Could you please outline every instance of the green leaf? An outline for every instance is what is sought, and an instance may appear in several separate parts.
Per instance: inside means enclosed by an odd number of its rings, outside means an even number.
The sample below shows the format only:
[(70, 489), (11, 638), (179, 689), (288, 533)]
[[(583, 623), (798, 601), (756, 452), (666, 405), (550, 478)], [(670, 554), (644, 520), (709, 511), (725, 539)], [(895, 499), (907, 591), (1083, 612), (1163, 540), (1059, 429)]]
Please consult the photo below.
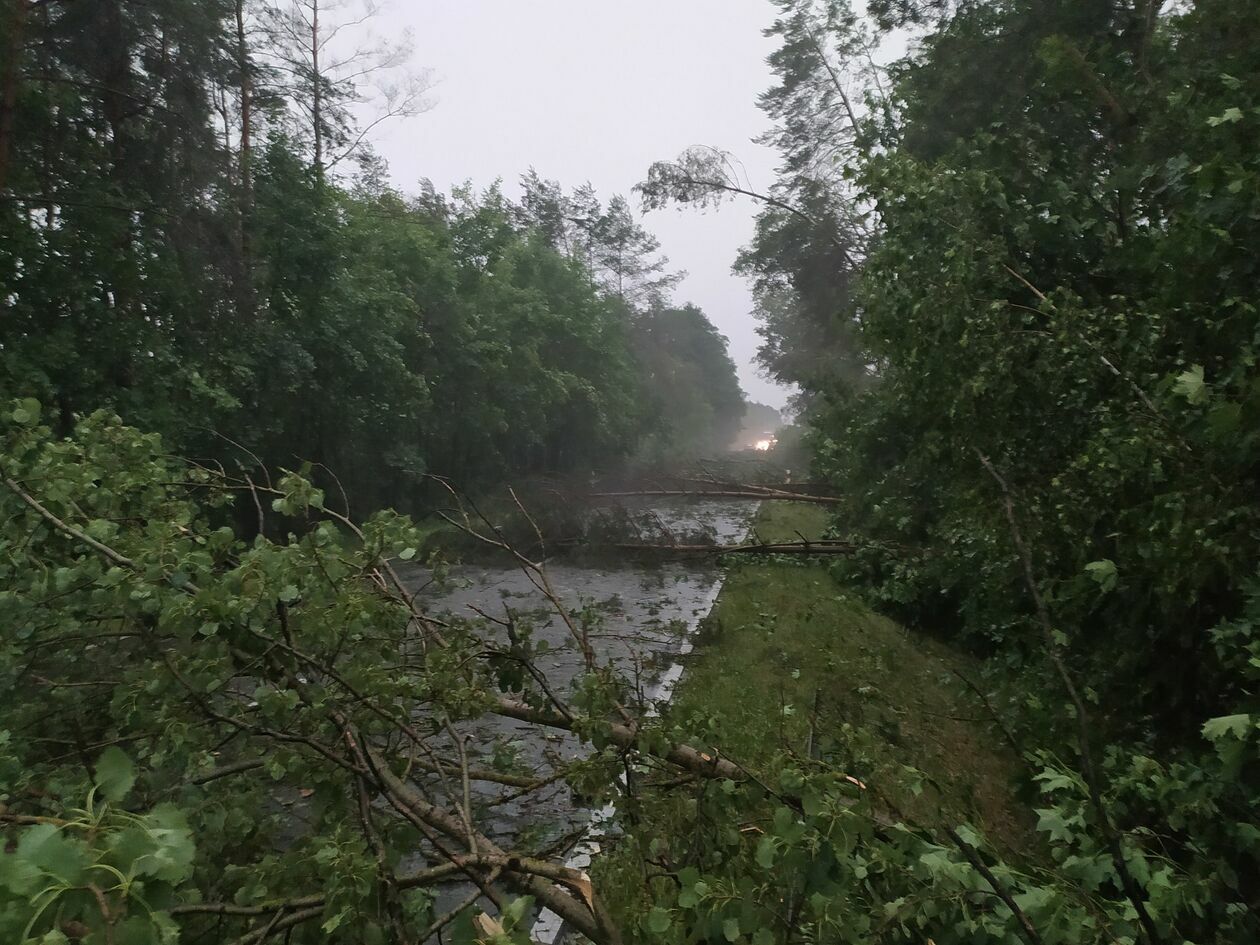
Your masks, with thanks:
[(417, 549), (413, 547), (407, 547), (400, 552), (398, 556), (401, 560), (408, 561), (413, 559), (417, 553)]
[(331, 916), (322, 923), (321, 930), (326, 934), (332, 933), (343, 923), (348, 911), (344, 909)]
[(11, 414), (12, 420), (21, 425), (32, 425), (38, 421), (41, 409), (40, 402), (32, 398), (25, 398), (17, 403)]
[(967, 824), (962, 824), (957, 827), (956, 832), (961, 839), (968, 844), (974, 847), (982, 847), (985, 845), (983, 839), (974, 828)]
[(157, 929), (160, 942), (164, 945), (178, 945), (180, 934), (180, 927), (167, 912), (154, 912), (149, 915), (150, 920)]
[(190, 877), (196, 850), (191, 831), (182, 811), (170, 804), (163, 804), (155, 808), (143, 820), (143, 826), (147, 830), (155, 848), (152, 853), (141, 862), (139, 872), (176, 885)]
[(1205, 382), (1203, 365), (1196, 365), (1177, 376), (1174, 385), (1174, 391), (1187, 399), (1190, 404), (1197, 405), (1202, 404), (1207, 400), (1208, 392)]
[(1054, 901), (1054, 891), (1043, 887), (1033, 886), (1015, 895), (1013, 899), (1023, 912), (1035, 914)]
[(0, 889), (7, 889), (15, 895), (21, 897), (26, 896), (33, 891), (40, 876), (40, 870), (26, 858), (0, 852)]
[(1229, 736), (1240, 740), (1245, 738), (1253, 723), (1250, 714), (1238, 714), (1228, 716), (1216, 717), (1205, 722), (1202, 728), (1203, 735), (1208, 739), (1215, 742)]
[(773, 838), (767, 835), (761, 838), (756, 849), (755, 856), (756, 862), (763, 868), (768, 869), (772, 867), (775, 859), (775, 846)]
[(523, 896), (511, 900), (503, 912), (503, 919), (509, 923), (509, 928), (520, 926), (526, 919), (533, 907), (534, 901), (533, 896)]
[(728, 918), (723, 923), (723, 934), (725, 939), (729, 942), (736, 942), (740, 937), (740, 928), (738, 919), (734, 918)]
[(1117, 569), (1115, 563), (1109, 559), (1102, 559), (1086, 564), (1085, 569), (1099, 586), (1104, 593), (1114, 589), (1117, 582)]
[(82, 843), (66, 837), (55, 825), (41, 824), (30, 828), (23, 833), (16, 848), (16, 855), (42, 872), (72, 886), (82, 885), (89, 861), (86, 849)]
[(132, 916), (125, 919), (115, 930), (113, 941), (118, 945), (160, 945), (159, 931), (146, 917), (138, 916)]
[(668, 910), (656, 905), (648, 914), (646, 922), (648, 930), (656, 934), (662, 934), (668, 930), (672, 922), (672, 918)]
[(802, 809), (805, 814), (810, 817), (815, 817), (822, 813), (825, 808), (825, 802), (820, 792), (811, 789), (804, 792), (802, 796)]
[(116, 746), (111, 746), (104, 751), (96, 763), (96, 782), (102, 793), (112, 803), (120, 803), (133, 787), (136, 777), (133, 763), (127, 754)]
[(1037, 825), (1038, 830), (1048, 833), (1052, 841), (1065, 841), (1071, 838), (1072, 832), (1060, 811), (1056, 809), (1040, 809), (1035, 812), (1040, 816)]
[(1208, 125), (1215, 127), (1227, 123), (1235, 123), (1239, 122), (1244, 118), (1243, 113), (1239, 107), (1230, 107), (1224, 111), (1221, 115), (1212, 117), (1208, 119)]

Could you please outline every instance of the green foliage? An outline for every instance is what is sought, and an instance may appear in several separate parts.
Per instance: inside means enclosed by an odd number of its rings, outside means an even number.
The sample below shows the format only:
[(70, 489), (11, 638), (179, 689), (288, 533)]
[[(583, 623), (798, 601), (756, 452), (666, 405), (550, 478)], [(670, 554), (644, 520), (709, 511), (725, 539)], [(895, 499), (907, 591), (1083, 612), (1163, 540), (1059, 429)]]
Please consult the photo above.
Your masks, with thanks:
[[(1254, 16), (1211, 4), (1159, 20), (1148, 34), (1068, 5), (1055, 14), (984, 6), (951, 19), (900, 72), (906, 147), (872, 156), (863, 169), (867, 199), (879, 208), (882, 231), (864, 271), (860, 303), (870, 360), (881, 365), (879, 388), (859, 397), (835, 396), (817, 415), (815, 440), (823, 465), (852, 499), (847, 520), (871, 537), (929, 551), (868, 558), (864, 563), (885, 600), (904, 614), (1035, 659), (1027, 593), (1010, 538), (1001, 489), (976, 457), (987, 455), (1007, 481), (1054, 619), (1068, 634), (1074, 664), (1130, 711), (1112, 721), (1127, 736), (1195, 732), (1193, 720), (1231, 708), (1240, 686), (1209, 645), (1208, 631), (1239, 613), (1243, 587), (1254, 575), (1254, 458), (1256, 309), (1246, 302), (1256, 267), (1244, 248), (1254, 239), (1257, 165), (1240, 144), (1256, 89), (1229, 76), (1255, 73), (1252, 47), (1235, 39), (1256, 29)], [(995, 30), (997, 50), (1038, 34), (1046, 54), (1039, 65), (1020, 61), (1018, 82), (1038, 104), (1008, 118), (1005, 95), (984, 103), (986, 117), (965, 128), (924, 90), (990, 80), (957, 67), (962, 47)], [(1114, 143), (1097, 162), (1081, 159), (1095, 134)], [(1124, 59), (1140, 41), (1148, 72), (1125, 72)], [(908, 135), (911, 129), (934, 142), (926, 155)], [(1112, 126), (1116, 106), (1131, 117), (1121, 129)], [(1240, 109), (1239, 121), (1215, 121), (1231, 107)], [(982, 97), (952, 97), (979, 109)]]
[[(1024, 701), (1019, 723), (1027, 737), (1075, 754), (1070, 717), (1057, 683), (1043, 674), (1044, 650), (1005, 508), (1008, 498), (1071, 668), (1095, 694), (1095, 739), (1104, 742), (1109, 815), (1137, 848), (1126, 854), (1164, 933), (1196, 940), (1241, 941), (1249, 920), (1239, 895), (1255, 868), (1255, 852), (1220, 807), (1255, 808), (1244, 771), (1253, 750), (1254, 673), (1218, 641), (1251, 647), (1244, 603), (1255, 574), (1257, 417), (1255, 267), (1253, 253), (1260, 166), (1241, 141), (1256, 118), (1257, 75), (1255, 11), (1214, 3), (1144, 21), (1093, 4), (1014, 4), (966, 7), (928, 33), (921, 51), (895, 67), (898, 145), (868, 156), (858, 167), (862, 197), (877, 209), (880, 230), (864, 266), (856, 303), (869, 362), (880, 365), (878, 384), (860, 395), (826, 390), (813, 418), (817, 465), (847, 497), (845, 524), (877, 543), (848, 569), (870, 583), (877, 599), (903, 617), (995, 652), (995, 675), (1022, 666), (1030, 687), (1052, 689)], [(1063, 873), (1095, 890), (1120, 883), (1077, 778), (1042, 816)], [(989, 457), (1004, 484), (984, 467)]]
[[(368, 937), (376, 907), (375, 862), (358, 831), (352, 779), (321, 756), (299, 750), (308, 741), (337, 735), (322, 711), (335, 697), (322, 682), (310, 689), (261, 672), (259, 641), (277, 621), (310, 653), (346, 653), (338, 678), (391, 708), (408, 694), (439, 692), (452, 718), (466, 715), (482, 698), (476, 687), (427, 680), (386, 667), (386, 653), (397, 653), (407, 622), (399, 608), (357, 578), (367, 562), (416, 543), (414, 531), (396, 515), (380, 515), (350, 544), (326, 521), (283, 544), (239, 541), (230, 529), (210, 524), (228, 500), (215, 477), (169, 458), (157, 436), (140, 434), (101, 412), (82, 421), (73, 440), (56, 440), (34, 415), (39, 407), (24, 401), (12, 410), (4, 432), (3, 475), (38, 488), (40, 506), (83, 536), (59, 529), (9, 487), (0, 496), (6, 523), (0, 609), (9, 632), (0, 646), (4, 698), (0, 720), (0, 826), (6, 837), (1, 867), (0, 926), (7, 941), (174, 942), (181, 928), (200, 935), (207, 917), (186, 910), (207, 897), (246, 909), (301, 889), (319, 889), (327, 932), (343, 924)], [(305, 479), (292, 473), (277, 484), (274, 508), (298, 520), (322, 508), (322, 494)], [(212, 770), (256, 755), (264, 760), (263, 774), (198, 780)], [(304, 830), (295, 835), (286, 804), (308, 797)], [(252, 745), (260, 731), (292, 735)], [(381, 718), (372, 714), (363, 724), (381, 731)], [(108, 555), (87, 546), (90, 540), (112, 549)], [(385, 836), (407, 843), (409, 832)]]
[(136, 779), (132, 759), (113, 745), (95, 762), (97, 788), (89, 792), (86, 808), (66, 810), (63, 818), (36, 818), (16, 831), (8, 850), (0, 854), (0, 927), (6, 941), (52, 943), (74, 940), (167, 944), (178, 941), (178, 928), (169, 911), (181, 886), (191, 877), (195, 855), (194, 842), (184, 814), (173, 805), (161, 804), (140, 815), (120, 809)]
[[(646, 885), (656, 904), (643, 908), (643, 929), (659, 941), (783, 941), (799, 930), (820, 942), (867, 942), (876, 936), (892, 942), (1001, 943), (1024, 940), (1024, 919), (1044, 942), (1141, 941), (1143, 935), (1122, 895), (1112, 860), (1082, 819), (1075, 800), (1040, 810), (1039, 828), (1052, 852), (1052, 866), (1018, 868), (985, 850), (989, 843), (975, 828), (955, 824), (951, 840), (933, 826), (888, 822), (871, 784), (863, 790), (824, 763), (807, 770), (784, 768), (770, 790), (791, 792), (788, 804), (761, 789), (725, 785), (705, 791), (671, 812), (671, 840), (648, 843), (644, 834), (634, 834), (632, 851), (647, 861), (668, 866), (668, 874)], [(1135, 841), (1126, 847), (1126, 858), (1164, 935), (1184, 934), (1189, 941), (1246, 942), (1253, 929), (1238, 875), (1212, 872), (1224, 862), (1201, 862), (1190, 869), (1162, 854), (1160, 843)], [(1048, 770), (1046, 783), (1076, 782)], [(742, 830), (714, 828), (714, 824), (743, 824)], [(999, 888), (1020, 913), (994, 895)], [(1206, 820), (1185, 826), (1208, 827)], [(1245, 832), (1235, 823), (1230, 833)]]
[[(1260, 161), (1253, 143), (1260, 128), (1260, 16), (1254, 4), (1041, 3), (1024, 0), (967, 3), (894, 1), (869, 6), (882, 26), (916, 26), (912, 52), (874, 77), (863, 59), (862, 28), (840, 3), (780, 3), (775, 87), (763, 98), (785, 165), (743, 266), (761, 279), (767, 360), (804, 384), (814, 470), (845, 498), (835, 524), (862, 549), (835, 571), (863, 585), (873, 602), (922, 631), (940, 634), (989, 658), (983, 688), (1032, 767), (1047, 861), (1002, 862), (980, 838), (933, 829), (894, 851), (891, 841), (907, 824), (894, 813), (840, 855), (842, 881), (817, 901), (851, 923), (838, 931), (810, 925), (813, 939), (1066, 942), (1246, 942), (1255, 939), (1257, 764), (1256, 561), (1260, 551), (1260, 378), (1256, 371)], [(702, 871), (705, 885), (753, 880), (761, 897), (812, 923), (809, 878), (778, 875), (785, 850), (821, 842), (832, 828), (803, 808), (804, 837), (792, 840), (730, 807), (673, 825), (672, 836), (700, 835), (681, 856), (708, 855), (722, 833), (701, 826), (744, 815), (771, 838), (742, 843), (730, 870)], [(715, 162), (691, 156), (653, 169), (644, 194), (696, 202), (730, 190)], [(807, 241), (855, 219), (869, 236), (829, 276), (809, 267), (851, 241)], [(817, 369), (820, 344), (835, 366), (850, 358), (868, 371), (856, 380)], [(972, 847), (1032, 926), (1031, 933), (967, 854)], [(717, 940), (725, 928), (675, 918), (670, 928)], [(873, 882), (844, 886), (873, 862), (882, 865)]]
[[(627, 761), (642, 751), (668, 757), (672, 744), (658, 721), (636, 726), (634, 747), (616, 739), (610, 720), (625, 684), (604, 666), (577, 673), (563, 701), (524, 663), (545, 650), (523, 615), (507, 644), (479, 621), (432, 621), (394, 569), (416, 559), (423, 535), (397, 512), (379, 512), (360, 526), (333, 509), (306, 471), (287, 471), (266, 485), (171, 457), (158, 435), (141, 433), (101, 410), (83, 419), (67, 439), (40, 424), (41, 404), (27, 398), (0, 409), (0, 619), (8, 629), (0, 645), (0, 931), (6, 943), (170, 943), (201, 938), (261, 940), (282, 932), (293, 943), (412, 941), (439, 919), (433, 887), (471, 870), (523, 893), (474, 926), (471, 907), (453, 916), (455, 941), (526, 942), (535, 903), (566, 895), (578, 911), (587, 900), (528, 881), (532, 869), (507, 865), (531, 857), (555, 870), (557, 825), (542, 821), (491, 841), (485, 833), (502, 804), (547, 788), (609, 798)], [(591, 757), (518, 760), (520, 724), (502, 725), (504, 700), (595, 746)], [(285, 522), (285, 538), (242, 538), (223, 523), (239, 500)], [(472, 801), (451, 790), (464, 765), (449, 752), (474, 754)], [(449, 867), (471, 847), (502, 858), (494, 864)], [(598, 622), (597, 613), (567, 614), (579, 640)], [(443, 580), (437, 561), (419, 580)], [(494, 843), (520, 844), (509, 853), (495, 852)]]
[[(668, 440), (679, 426), (650, 404), (643, 343), (632, 344), (634, 313), (664, 306), (678, 279), (622, 198), (603, 206), (587, 186), (568, 198), (532, 174), (516, 207), (499, 192), (405, 195), (387, 185), (384, 166), (366, 151), (349, 106), (371, 96), (354, 73), (397, 58), (374, 46), (320, 75), (300, 24), (303, 5), (230, 2), (141, 6), (110, 0), (84, 8), (55, 2), (22, 14), (24, 29), (7, 35), (0, 159), (6, 198), (0, 210), (0, 389), (8, 396), (38, 396), (60, 435), (71, 433), (77, 418), (104, 408), (165, 437), (172, 448), (234, 468), (311, 465), (314, 480), (364, 513), (391, 505), (414, 511), (426, 497), (426, 474), (449, 476), (471, 489), (541, 473), (576, 473), (619, 462), (651, 434)], [(330, 166), (352, 150), (360, 157), (358, 177), (334, 176)], [(400, 87), (399, 114), (417, 104), (416, 88)], [(683, 385), (673, 391), (684, 403), (704, 396), (700, 389)], [(732, 367), (720, 379), (725, 388), (735, 383)]]
[[(495, 191), (409, 198), (387, 187), (370, 161), (358, 182), (334, 181), (271, 121), (252, 163), (218, 136), (215, 104), (243, 71), (231, 58), (229, 4), (47, 4), (6, 57), (0, 383), (19, 399), (3, 410), (0, 701), (0, 932), (15, 942), (191, 940), (313, 908), (294, 938), (374, 942), (432, 920), (432, 898), (386, 881), (425, 840), (399, 797), (375, 831), (364, 779), (388, 795), (389, 774), (353, 756), (370, 746), (411, 770), (399, 721), (478, 719), (502, 687), (535, 708), (549, 704), (511, 654), (488, 659), (470, 626), (452, 625), (418, 655), (409, 601), (388, 591), (382, 560), (415, 558), (422, 538), (404, 517), (381, 512), (346, 539), (331, 495), (375, 508), (413, 494), (426, 471), (484, 485), (511, 473), (584, 470), (648, 442), (660, 450), (722, 434), (743, 410), (724, 345), (698, 309), (667, 307), (665, 262), (625, 205), (530, 178), (519, 208)], [(754, 776), (642, 801), (670, 830), (624, 841), (647, 877), (630, 926), (643, 940), (994, 943), (1242, 943), (1256, 939), (1260, 746), (1260, 392), (1256, 246), (1260, 244), (1260, 11), (1238, 2), (876, 2), (878, 21), (921, 28), (915, 50), (881, 77), (868, 63), (869, 34), (845, 3), (779, 0), (775, 86), (763, 99), (785, 167), (739, 268), (753, 278), (772, 372), (805, 385), (815, 470), (846, 498), (838, 520), (862, 551), (837, 567), (883, 608), (988, 657), (987, 696), (1030, 768), (1040, 847), (1012, 853), (949, 810), (925, 817), (920, 794), (940, 781), (927, 764), (890, 766), (873, 747), (899, 727), (845, 720), (817, 752), (766, 751)], [(570, 771), (570, 785), (602, 798), (634, 760), (614, 749), (615, 681), (592, 671), (578, 681), (572, 728), (597, 751)], [(702, 202), (747, 191), (722, 154), (696, 150), (652, 170), (645, 197)], [(723, 719), (701, 711), (635, 732), (640, 750), (659, 757), (691, 737), (720, 751)], [(200, 456), (294, 470), (265, 485), (170, 459), (160, 437), (120, 425), (114, 411)], [(529, 901), (520, 898), (489, 931), (461, 919), (466, 938), (521, 939)], [(804, 711), (786, 700), (759, 723), (791, 731)], [(257, 515), (258, 540), (244, 541), (222, 522)], [(757, 614), (740, 632), (773, 631), (773, 614)]]
[[(913, 637), (846, 600), (830, 576), (795, 562), (745, 565), (732, 572), (703, 638), (705, 643), (666, 715), (676, 735), (739, 757), (759, 774), (757, 784), (708, 784), (636, 798), (627, 813), (627, 836), (596, 875), (618, 890), (618, 907), (661, 941), (721, 940), (728, 933), (742, 940), (780, 942), (800, 932), (822, 942), (999, 942), (1028, 941), (1020, 919), (996, 894), (995, 881), (1046, 942), (1144, 941), (1078, 771), (1048, 751), (1029, 754), (1036, 837), (1020, 828), (1020, 804), (1006, 780), (1019, 768), (982, 723), (985, 710), (946, 668), (974, 675), (977, 666), (944, 646)], [(1192, 746), (1174, 764), (1117, 744), (1105, 753), (1106, 805), (1112, 817), (1130, 826), (1122, 840), (1126, 864), (1167, 940), (1242, 943), (1254, 936), (1255, 924), (1246, 904), (1258, 835), (1253, 822), (1254, 790), (1246, 775), (1260, 758), (1254, 714), (1212, 719)]]
[(676, 463), (683, 458), (704, 457), (723, 453), (733, 441), (744, 417), (745, 402), (727, 346), (727, 339), (719, 334), (700, 309), (690, 304), (681, 308), (653, 308), (633, 320), (631, 341), (644, 372), (657, 432), (642, 447), (646, 457)]

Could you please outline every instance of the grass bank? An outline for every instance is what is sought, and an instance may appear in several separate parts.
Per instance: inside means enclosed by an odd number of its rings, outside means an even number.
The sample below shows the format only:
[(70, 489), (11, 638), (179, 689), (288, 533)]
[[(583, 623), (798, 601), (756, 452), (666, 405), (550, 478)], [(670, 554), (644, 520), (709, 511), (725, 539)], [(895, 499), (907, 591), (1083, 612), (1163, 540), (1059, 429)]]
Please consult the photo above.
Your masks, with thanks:
[[(1022, 859), (1029, 848), (1033, 826), (1014, 801), (1014, 786), (1021, 764), (992, 726), (988, 712), (963, 680), (978, 676), (978, 666), (967, 657), (872, 613), (818, 561), (761, 559), (733, 563), (718, 602), (697, 633), (696, 646), (665, 716), (666, 724), (756, 771), (771, 771), (785, 759), (813, 758), (842, 765), (858, 779), (880, 786), (901, 810), (921, 823), (973, 824), (1007, 855)], [(652, 869), (644, 867), (664, 839), (697, 831), (696, 798), (685, 791), (645, 792), (634, 802), (629, 832), (597, 866), (602, 888), (612, 890), (613, 907), (628, 920), (651, 902)], [(754, 527), (766, 540), (820, 537), (826, 525), (826, 510), (806, 504), (765, 502)]]

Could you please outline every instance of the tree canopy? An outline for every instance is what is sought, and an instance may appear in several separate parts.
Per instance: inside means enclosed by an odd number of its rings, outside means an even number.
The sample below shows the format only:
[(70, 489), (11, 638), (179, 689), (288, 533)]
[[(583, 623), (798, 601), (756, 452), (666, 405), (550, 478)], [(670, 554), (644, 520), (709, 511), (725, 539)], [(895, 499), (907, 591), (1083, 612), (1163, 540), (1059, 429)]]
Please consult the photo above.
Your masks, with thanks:
[[(1257, 434), (1256, 311), (1260, 12), (1254, 4), (1113, 2), (877, 3), (867, 24), (844, 3), (784, 0), (771, 34), (782, 44), (771, 60), (779, 83), (762, 98), (784, 160), (778, 181), (761, 191), (729, 174), (730, 160), (702, 149), (654, 166), (641, 189), (650, 204), (754, 196), (765, 208), (739, 267), (756, 278), (768, 366), (801, 385), (816, 474), (846, 498), (834, 528), (866, 549), (837, 566), (892, 615), (990, 656), (986, 691), (1030, 756), (1042, 798), (1041, 825), (1055, 853), (1050, 882), (1030, 888), (966, 839), (950, 844), (1003, 903), (990, 910), (925, 904), (910, 879), (857, 904), (842, 914), (885, 914), (883, 929), (930, 929), (934, 941), (1244, 942), (1255, 935), (1255, 769), (1260, 738), (1256, 683)], [(909, 29), (910, 53), (882, 68), (871, 38), (892, 27)], [(949, 887), (948, 868), (937, 862), (931, 882)]]
[[(393, 188), (364, 135), (379, 120), (414, 113), (422, 102), (423, 75), (408, 68), (405, 46), (372, 39), (372, 4), (302, 2), (145, 5), (23, 1), (6, 7), (5, 105), (0, 134), (4, 186), (0, 384), (8, 393), (42, 400), (58, 433), (71, 432), (76, 418), (105, 406), (191, 455), (290, 468), (309, 460), (323, 484), (333, 470), (358, 509), (412, 505), (426, 473), (452, 476), (474, 489), (513, 476), (580, 471), (614, 463), (662, 437), (695, 453), (714, 438), (705, 424), (728, 422), (700, 411), (693, 426), (661, 411), (646, 379), (654, 345), (635, 328), (636, 313), (665, 307), (679, 278), (621, 197), (603, 204), (588, 187), (568, 196), (531, 173), (517, 207), (498, 189), (407, 195)], [(678, 399), (705, 401), (707, 390), (675, 386)], [(728, 358), (719, 386), (738, 388)], [(374, 102), (380, 108), (358, 124), (353, 118)]]

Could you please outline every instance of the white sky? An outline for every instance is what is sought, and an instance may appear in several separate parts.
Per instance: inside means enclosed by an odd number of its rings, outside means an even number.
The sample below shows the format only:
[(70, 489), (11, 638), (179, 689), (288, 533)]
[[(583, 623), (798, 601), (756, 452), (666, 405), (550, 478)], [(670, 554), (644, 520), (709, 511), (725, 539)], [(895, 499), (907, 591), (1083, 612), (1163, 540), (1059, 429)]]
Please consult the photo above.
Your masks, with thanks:
[[(414, 65), (435, 72), (434, 109), (378, 131), (373, 144), (389, 163), (396, 185), (411, 192), (423, 177), (443, 191), (466, 179), (481, 188), (502, 177), (508, 196), (517, 196), (516, 179), (531, 166), (569, 189), (589, 180), (604, 199), (629, 192), (655, 160), (671, 158), (695, 143), (729, 150), (743, 161), (754, 187), (766, 187), (772, 181), (776, 155), (750, 141), (768, 126), (755, 98), (772, 83), (765, 58), (775, 47), (761, 32), (772, 21), (774, 8), (767, 0), (393, 0), (382, 12), (376, 28), (385, 33), (411, 28), (415, 42)], [(659, 239), (674, 268), (690, 273), (676, 292), (676, 301), (697, 303), (727, 337), (744, 389), (751, 399), (781, 408), (791, 391), (762, 378), (752, 360), (758, 343), (747, 285), (729, 271), (737, 250), (751, 238), (756, 206), (742, 201), (704, 212), (672, 209), (649, 214), (643, 222)]]

